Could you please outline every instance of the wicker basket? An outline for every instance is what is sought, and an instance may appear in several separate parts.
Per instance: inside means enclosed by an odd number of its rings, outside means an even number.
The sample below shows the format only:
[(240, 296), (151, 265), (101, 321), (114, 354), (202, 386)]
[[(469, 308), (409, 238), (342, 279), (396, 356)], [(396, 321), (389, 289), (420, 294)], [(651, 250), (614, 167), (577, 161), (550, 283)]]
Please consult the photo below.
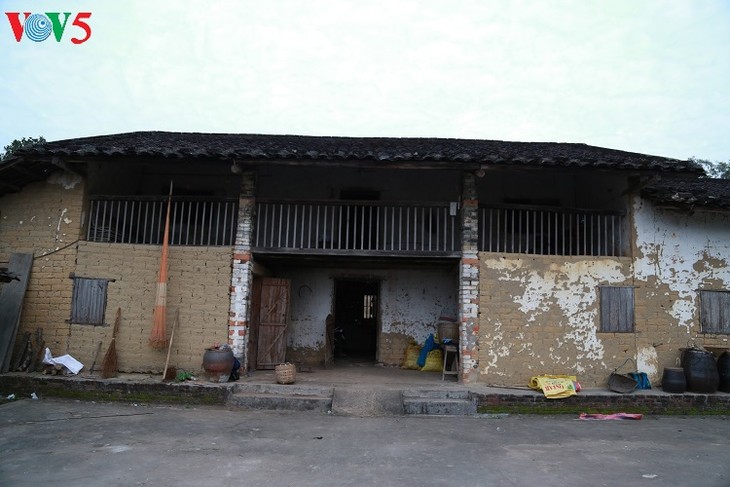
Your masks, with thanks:
[(275, 376), (277, 384), (293, 384), (296, 379), (296, 365), (289, 363), (278, 365), (275, 368)]
[(455, 322), (439, 321), (437, 325), (437, 330), (439, 342), (443, 344), (445, 340), (449, 340), (455, 344), (459, 343), (459, 323)]

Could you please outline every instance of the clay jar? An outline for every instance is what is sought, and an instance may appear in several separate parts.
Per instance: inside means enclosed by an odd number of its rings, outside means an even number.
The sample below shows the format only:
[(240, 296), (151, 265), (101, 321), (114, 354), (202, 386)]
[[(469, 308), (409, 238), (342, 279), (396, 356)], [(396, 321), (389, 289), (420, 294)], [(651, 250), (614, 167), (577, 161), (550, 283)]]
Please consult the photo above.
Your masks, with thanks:
[(704, 350), (695, 348), (691, 348), (683, 351), (681, 355), (681, 364), (685, 374), (688, 391), (699, 393), (715, 393), (718, 389), (720, 378), (717, 365), (714, 356), (711, 352)]
[(209, 348), (211, 349), (206, 349), (203, 358), (203, 368), (208, 376), (209, 380), (215, 382), (227, 382), (231, 373), (234, 362), (234, 356), (231, 348), (221, 349)]

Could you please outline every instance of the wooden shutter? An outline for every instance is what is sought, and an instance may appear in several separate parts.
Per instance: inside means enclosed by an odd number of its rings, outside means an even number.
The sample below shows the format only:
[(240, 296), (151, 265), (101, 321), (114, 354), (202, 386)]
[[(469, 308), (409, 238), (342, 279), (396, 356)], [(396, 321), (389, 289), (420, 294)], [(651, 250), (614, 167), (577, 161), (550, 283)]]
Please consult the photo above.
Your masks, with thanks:
[(80, 324), (89, 324), (100, 325), (104, 324), (108, 280), (104, 279), (74, 278), (72, 308), (70, 322)]
[(701, 331), (707, 333), (730, 333), (730, 292), (726, 291), (700, 291), (700, 317)]
[(601, 318), (601, 332), (634, 332), (634, 287), (600, 287), (600, 294)]

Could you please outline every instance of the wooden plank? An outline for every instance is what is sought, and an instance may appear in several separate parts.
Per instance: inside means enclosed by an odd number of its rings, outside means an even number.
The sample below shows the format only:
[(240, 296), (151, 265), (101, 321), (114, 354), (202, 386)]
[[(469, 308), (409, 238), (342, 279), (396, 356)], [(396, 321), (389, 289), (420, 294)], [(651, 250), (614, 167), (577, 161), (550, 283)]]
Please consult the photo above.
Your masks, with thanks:
[(725, 333), (730, 332), (730, 292), (722, 291), (700, 291), (700, 313), (701, 329), (704, 332), (717, 333)]
[(619, 315), (619, 332), (632, 332), (634, 328), (634, 289), (631, 287), (623, 287), (618, 288), (619, 304), (620, 308)]
[(0, 373), (6, 373), (9, 368), (14, 344), (21, 316), (23, 301), (28, 284), (33, 261), (33, 254), (15, 253), (9, 257), (8, 270), (18, 276), (20, 280), (14, 280), (3, 285), (0, 294)]

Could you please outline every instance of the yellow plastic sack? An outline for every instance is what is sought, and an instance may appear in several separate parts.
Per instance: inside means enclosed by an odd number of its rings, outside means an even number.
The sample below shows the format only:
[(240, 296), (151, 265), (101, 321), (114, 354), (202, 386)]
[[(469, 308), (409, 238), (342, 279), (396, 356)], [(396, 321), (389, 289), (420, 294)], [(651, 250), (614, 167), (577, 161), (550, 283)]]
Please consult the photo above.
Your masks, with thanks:
[(422, 372), (441, 372), (443, 365), (443, 354), (440, 349), (436, 349), (431, 351), (427, 354), (424, 366), (421, 369)]
[(413, 341), (406, 349), (403, 362), (402, 369), (408, 369), (417, 370), (420, 368), (417, 363), (420, 353), (420, 346)]
[(575, 383), (577, 379), (575, 376), (555, 376), (546, 375), (533, 377), (530, 380), (529, 386), (534, 389), (542, 391), (546, 398), (551, 399), (565, 398), (576, 394), (575, 387)]
[(538, 378), (547, 378), (556, 379), (560, 378), (569, 379), (572, 381), (577, 381), (577, 377), (573, 375), (555, 375), (543, 374), (545, 375), (535, 376), (531, 377), (530, 381), (529, 381), (528, 385), (531, 389), (538, 390), (542, 390), (538, 382)]

